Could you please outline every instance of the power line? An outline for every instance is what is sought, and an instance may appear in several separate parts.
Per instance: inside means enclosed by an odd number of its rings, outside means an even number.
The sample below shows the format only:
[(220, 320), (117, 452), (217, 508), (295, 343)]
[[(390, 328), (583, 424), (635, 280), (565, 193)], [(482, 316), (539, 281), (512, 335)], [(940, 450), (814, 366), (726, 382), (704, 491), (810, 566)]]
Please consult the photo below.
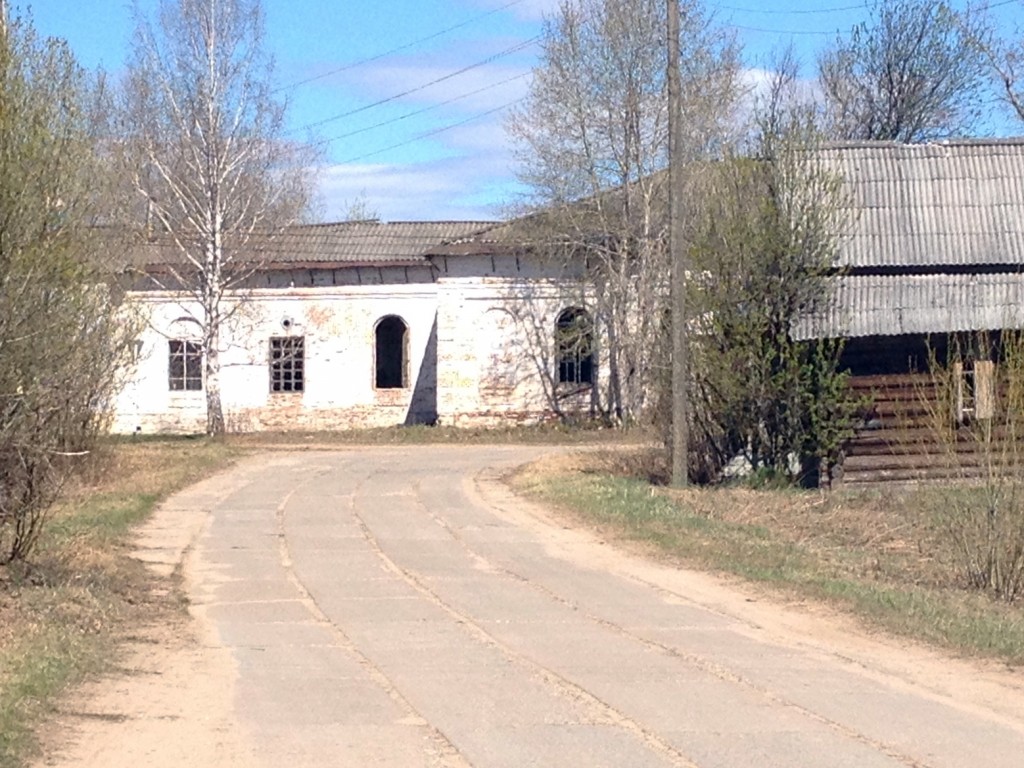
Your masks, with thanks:
[(749, 26), (731, 23), (726, 25), (736, 30), (782, 35), (819, 36), (829, 36), (835, 34), (835, 31), (799, 30), (794, 30), (772, 29)]
[(479, 21), (523, 2), (525, 0), (512, 0), (503, 5), (459, 23), (439, 31), (389, 50), (342, 66), (320, 74), (276, 88), (272, 93), (293, 89), (384, 58), (417, 46)]
[(504, 110), (522, 101), (521, 97), (498, 107), (482, 112), (460, 121), (426, 132), (417, 135), (410, 139), (390, 146), (341, 161), (337, 164), (349, 164), (418, 142), (422, 140), (448, 131)]
[(351, 131), (347, 133), (314, 142), (314, 146), (320, 146), (393, 124), (409, 118), (429, 112), (461, 100), (493, 89), (528, 76), (530, 72), (524, 72), (501, 81), (451, 98), (411, 112), (406, 113), (397, 117), (382, 121), (370, 126)]
[[(737, 13), (773, 15), (800, 15), (834, 13), (871, 8), (874, 3), (860, 3), (862, 4), (822, 9), (800, 9), (790, 10), (745, 8), (722, 5), (716, 5), (715, 9)], [(727, 26), (738, 30), (770, 34), (805, 36), (826, 36), (834, 34), (836, 31), (775, 29), (725, 22)], [(990, 10), (1021, 2), (1021, 0), (1002, 0), (985, 6), (983, 10)]]
[(770, 15), (802, 15), (836, 13), (841, 12), (864, 9), (871, 6), (867, 2), (854, 5), (829, 8), (797, 9), (784, 10), (763, 8), (745, 8), (715, 4), (713, 7), (718, 10), (728, 11), (740, 13), (744, 13)]
[(486, 58), (425, 83), (418, 86), (346, 112), (323, 119), (288, 131), (289, 134), (312, 129), (365, 111), (394, 101), (451, 79), (472, 70), (486, 65), (511, 54), (522, 50), (536, 43), (542, 38), (538, 35), (523, 42), (518, 43)]
[[(718, 10), (749, 14), (794, 16), (799, 15), (817, 15), (843, 12), (866, 9), (872, 7), (874, 3), (866, 2), (853, 5), (827, 8), (811, 8), (789, 9), (785, 10), (772, 8), (753, 8), (714, 4), (713, 7)], [(993, 9), (1020, 2), (1020, 0), (1003, 0), (999, 2), (988, 4), (985, 8)]]

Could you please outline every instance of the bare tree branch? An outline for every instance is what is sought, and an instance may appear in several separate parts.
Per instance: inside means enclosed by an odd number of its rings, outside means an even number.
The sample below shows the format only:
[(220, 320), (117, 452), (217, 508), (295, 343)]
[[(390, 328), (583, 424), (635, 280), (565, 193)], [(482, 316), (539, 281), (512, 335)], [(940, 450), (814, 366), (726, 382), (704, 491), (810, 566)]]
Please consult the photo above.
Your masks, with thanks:
[(871, 19), (853, 28), (847, 37), (841, 36), (819, 59), (819, 80), (825, 98), (830, 134), (843, 139), (918, 142), (970, 134), (982, 112), (986, 69), (978, 42), (984, 35), (984, 16), (972, 10), (956, 11), (946, 3), (927, 0), (877, 0), (871, 7)]
[(248, 281), (262, 267), (255, 247), (300, 218), (308, 205), (313, 158), (308, 148), (283, 140), (285, 105), (271, 96), (272, 63), (263, 50), (263, 15), (259, 0), (162, 0), (155, 28), (140, 18), (124, 93), (125, 144), (134, 184), (160, 229), (152, 237), (171, 243), (188, 270), (172, 269), (173, 278), (201, 308), (208, 433), (223, 433), (225, 426), (221, 402), (220, 359), (222, 329), (242, 303), (225, 301), (226, 296), (243, 292)]
[[(563, 300), (588, 309), (601, 331), (601, 384), (597, 406), (618, 420), (641, 418), (649, 404), (655, 381), (668, 369), (663, 334), (667, 299), (668, 264), (665, 243), (665, 173), (668, 144), (668, 113), (664, 43), (664, 3), (659, 0), (568, 0), (546, 23), (542, 57), (525, 104), (508, 120), (508, 130), (516, 142), (520, 179), (531, 192), (525, 209), (537, 213), (521, 223), (522, 236), (554, 263), (586, 261), (589, 272), (583, 293)], [(683, 147), (691, 160), (708, 155), (732, 132), (739, 67), (738, 53), (731, 37), (715, 26), (696, 0), (687, 0), (681, 5), (682, 95), (687, 128)], [(541, 323), (553, 333), (554, 317)], [(556, 391), (548, 397), (557, 406)]]

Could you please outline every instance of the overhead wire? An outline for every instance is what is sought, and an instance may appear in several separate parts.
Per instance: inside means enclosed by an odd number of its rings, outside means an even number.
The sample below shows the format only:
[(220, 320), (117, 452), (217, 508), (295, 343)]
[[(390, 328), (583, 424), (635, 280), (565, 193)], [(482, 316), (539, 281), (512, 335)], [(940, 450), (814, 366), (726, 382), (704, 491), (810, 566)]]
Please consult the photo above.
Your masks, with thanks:
[[(871, 7), (875, 4), (871, 2), (864, 2), (858, 4), (827, 8), (803, 8), (789, 9), (740, 7), (715, 3), (711, 4), (714, 9), (739, 13), (744, 13), (764, 15), (784, 15), (788, 16), (803, 15), (816, 15), (843, 12), (866, 9)], [(1000, 2), (988, 3), (983, 9), (993, 9), (1020, 2), (1020, 0), (1000, 0)]]
[(415, 47), (477, 22), (490, 16), (522, 3), (525, 0), (511, 0), (505, 4), (429, 35), (417, 39), (384, 52), (355, 61), (316, 75), (278, 87), (270, 92), (277, 93), (286, 90), (292, 90), (302, 86), (387, 57)]
[(485, 92), (528, 76), (530, 72), (523, 72), (498, 82), (483, 87), (445, 100), (420, 109), (415, 110), (381, 122), (332, 137), (315, 141), (314, 146), (320, 146), (393, 124), (409, 118), (423, 114), (453, 103)]
[(714, 3), (710, 5), (713, 9), (742, 13), (770, 15), (804, 15), (834, 13), (858, 10), (870, 7), (870, 3), (862, 3), (847, 6), (828, 8), (812, 8), (788, 9), (784, 10), (773, 8), (744, 8)]
[[(716, 4), (712, 6), (718, 10), (740, 13), (781, 15), (800, 15), (834, 13), (871, 8), (873, 4), (869, 2), (854, 5), (820, 9), (758, 9)], [(836, 30), (796, 30), (768, 28), (725, 22), (730, 27), (738, 30), (769, 34), (800, 36), (830, 36), (836, 34)], [(990, 10), (1021, 2), (1021, 0), (1002, 0), (998, 2), (986, 4), (981, 10)]]
[(509, 47), (483, 59), (415, 87), (359, 107), (288, 131), (289, 134), (313, 129), (397, 100), (421, 91), (483, 66), (504, 57), (523, 50), (540, 41), (542, 36), (538, 35)]
[(834, 34), (834, 31), (824, 30), (795, 30), (773, 29), (749, 26), (731, 23), (727, 23), (727, 26), (737, 30), (783, 35), (814, 36), (826, 36)]
[[(525, 49), (541, 40), (542, 36), (538, 35), (474, 63), (412, 88), (345, 112), (293, 129), (290, 133), (319, 127), (395, 101), (426, 89)], [(518, 4), (524, 0), (513, 0), (483, 14), (412, 42), (299, 82), (286, 87), (296, 87), (394, 54), (435, 38)], [(525, 72), (508, 79), (369, 126), (315, 142), (322, 145), (380, 128), (433, 110), (529, 75)], [(438, 128), (418, 134), (410, 139), (341, 161), (345, 163), (355, 162), (403, 147), (462, 126), (503, 110), (522, 100), (517, 99), (503, 105)], [(736, 6), (713, 4), (717, 10), (741, 13), (780, 15), (804, 15), (846, 12), (870, 7), (871, 3), (866, 3), (822, 8), (784, 10), (744, 8)], [(835, 31), (771, 29), (737, 24), (727, 24), (738, 30), (781, 35), (831, 36)], [(993, 9), (1012, 4), (1021, 0), (1001, 0), (986, 7)]]
[(354, 163), (396, 149), (403, 147), (462, 126), (488, 116), (502, 111), (522, 101), (521, 97), (499, 106), (474, 115), (460, 121), (440, 127), (417, 135), (405, 141), (367, 153), (340, 161), (340, 164)]

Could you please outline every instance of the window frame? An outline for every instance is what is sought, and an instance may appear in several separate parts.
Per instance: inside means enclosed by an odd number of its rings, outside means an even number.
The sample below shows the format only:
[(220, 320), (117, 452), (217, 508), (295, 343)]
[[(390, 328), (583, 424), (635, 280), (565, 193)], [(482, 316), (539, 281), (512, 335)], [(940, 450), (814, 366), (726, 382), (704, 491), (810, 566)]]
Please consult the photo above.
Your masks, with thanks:
[(991, 360), (980, 359), (954, 362), (953, 371), (955, 386), (954, 419), (962, 425), (974, 420), (991, 420), (996, 414), (996, 363)]
[(581, 307), (567, 307), (558, 314), (555, 321), (554, 343), (555, 349), (555, 381), (556, 385), (575, 386), (594, 386), (596, 382), (596, 362), (594, 338), (594, 324), (590, 313)]
[(200, 342), (188, 339), (168, 339), (168, 391), (176, 393), (181, 392), (201, 392), (204, 388), (204, 363), (202, 346)]
[(305, 336), (274, 336), (268, 340), (268, 375), (269, 390), (272, 395), (301, 394), (306, 391), (305, 352)]

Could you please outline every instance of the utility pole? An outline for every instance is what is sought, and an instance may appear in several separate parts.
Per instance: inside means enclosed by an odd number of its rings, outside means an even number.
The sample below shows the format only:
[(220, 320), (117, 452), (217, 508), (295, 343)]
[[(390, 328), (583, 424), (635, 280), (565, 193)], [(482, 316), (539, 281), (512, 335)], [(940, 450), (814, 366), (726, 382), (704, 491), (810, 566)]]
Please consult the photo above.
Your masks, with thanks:
[(669, 240), (672, 353), (671, 397), (672, 409), (671, 446), (672, 486), (685, 487), (688, 483), (688, 402), (686, 292), (686, 262), (682, 226), (683, 158), (682, 153), (680, 59), (679, 31), (680, 23), (679, 0), (667, 0), (667, 59), (669, 150)]
[(7, 11), (6, 0), (0, 0), (0, 40), (6, 39), (7, 27)]

